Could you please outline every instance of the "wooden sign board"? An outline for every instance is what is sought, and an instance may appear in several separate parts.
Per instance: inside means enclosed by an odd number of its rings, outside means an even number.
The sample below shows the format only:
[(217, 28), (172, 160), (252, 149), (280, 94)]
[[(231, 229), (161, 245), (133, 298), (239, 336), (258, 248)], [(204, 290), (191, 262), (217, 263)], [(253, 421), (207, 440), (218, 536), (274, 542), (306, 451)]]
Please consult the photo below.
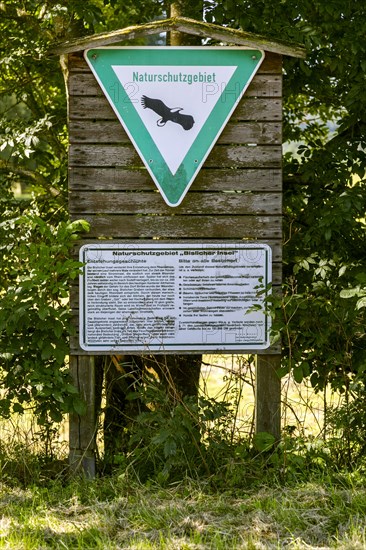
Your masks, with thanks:
[[(282, 239), (282, 215), (281, 130), (282, 108), (281, 102), (282, 64), (281, 55), (268, 53), (205, 162), (181, 204), (173, 209), (164, 202), (146, 168), (80, 52), (68, 55), (69, 125), (70, 144), (69, 157), (69, 211), (73, 219), (85, 218), (90, 224), (90, 232), (80, 245), (97, 243), (106, 238), (109, 244), (127, 242), (146, 243), (215, 243), (220, 245), (232, 243), (259, 243), (268, 245), (272, 252), (273, 285), (278, 287), (281, 283)], [(79, 344), (79, 290), (76, 284), (72, 289), (71, 303), (74, 315), (75, 335), (71, 340), (71, 355), (94, 355), (94, 351), (82, 349)], [(278, 354), (278, 347), (272, 346), (267, 349), (252, 348), (253, 353)], [(98, 351), (98, 355), (111, 352)]]
[[(192, 252), (197, 245), (213, 250), (241, 246), (265, 247), (272, 255), (271, 265), (273, 292), (281, 286), (282, 246), (282, 175), (281, 171), (282, 143), (282, 55), (305, 58), (304, 48), (233, 29), (179, 17), (172, 18), (67, 41), (53, 48), (53, 53), (60, 54), (67, 78), (69, 123), (69, 212), (72, 219), (86, 219), (90, 225), (90, 231), (75, 250), (75, 258), (86, 250), (110, 248), (143, 247), (152, 250), (156, 246), (165, 246), (171, 250)], [(173, 196), (174, 209), (165, 203), (152, 177), (132, 144), (129, 129), (123, 127), (85, 60), (83, 53), (91, 49), (105, 48), (160, 32), (183, 33), (223, 44), (265, 52), (265, 58), (237, 105), (208, 155), (203, 154), (197, 178), (186, 180), (191, 184), (183, 200)], [(75, 384), (88, 405), (86, 418), (73, 413), (70, 418), (70, 463), (75, 470), (82, 465), (87, 476), (94, 477), (97, 422), (95, 391), (100, 374), (95, 355), (111, 355), (112, 350), (85, 349), (84, 334), (78, 334), (80, 312), (79, 287), (77, 283), (71, 288), (71, 304), (75, 331), (70, 340), (70, 370)], [(280, 438), (281, 387), (277, 372), (280, 365), (280, 346), (254, 341), (252, 350), (240, 345), (244, 340), (239, 333), (239, 347), (234, 351), (257, 354), (255, 432), (267, 431)], [(184, 118), (183, 131), (192, 127), (192, 118)], [(201, 302), (207, 298), (202, 289)], [(153, 111), (145, 100), (145, 109)], [(215, 336), (210, 332), (206, 340)], [(234, 300), (235, 288), (230, 297)]]

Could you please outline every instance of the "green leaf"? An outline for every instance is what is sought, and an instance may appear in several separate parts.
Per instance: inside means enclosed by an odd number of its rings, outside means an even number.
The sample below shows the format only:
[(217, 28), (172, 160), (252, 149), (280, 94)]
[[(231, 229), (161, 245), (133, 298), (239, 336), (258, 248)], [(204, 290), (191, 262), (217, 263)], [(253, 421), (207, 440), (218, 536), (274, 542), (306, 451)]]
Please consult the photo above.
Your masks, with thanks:
[(352, 298), (359, 295), (360, 289), (358, 288), (353, 288), (349, 289), (343, 289), (340, 293), (340, 297), (348, 299), (348, 298)]
[(164, 454), (165, 458), (176, 455), (177, 447), (175, 440), (171, 437), (170, 437), (165, 441), (164, 448)]
[(54, 422), (58, 422), (57, 423), (62, 421), (63, 417), (62, 413), (57, 409), (53, 408), (51, 408), (49, 412), (51, 418)]
[(64, 401), (62, 394), (59, 392), (56, 391), (52, 393), (53, 396), (56, 400), (57, 401), (61, 403), (65, 402)]
[(67, 384), (65, 390), (66, 390), (68, 394), (74, 394), (72, 395), (78, 394), (78, 390), (75, 386), (71, 384)]
[(38, 311), (38, 315), (41, 320), (45, 320), (47, 316), (49, 313), (49, 308), (46, 306), (41, 306)]
[(267, 432), (259, 432), (253, 436), (253, 445), (256, 450), (260, 452), (265, 452), (270, 450), (274, 446), (276, 441), (275, 437), (271, 434)]
[(298, 366), (293, 369), (293, 375), (294, 379), (297, 383), (301, 383), (303, 380), (303, 370), (301, 366)]
[(152, 443), (156, 445), (158, 445), (165, 442), (170, 436), (171, 432), (169, 430), (165, 429), (161, 429), (152, 439)]
[(13, 411), (14, 413), (23, 414), (24, 412), (24, 407), (19, 403), (15, 402), (13, 405)]
[(339, 269), (338, 276), (341, 277), (346, 271), (347, 270), (347, 266), (345, 265), (343, 266)]
[(53, 348), (53, 355), (58, 365), (62, 365), (64, 362), (66, 355), (66, 350), (62, 347), (58, 345), (57, 344), (55, 348)]
[(85, 402), (86, 401), (84, 401), (78, 397), (74, 397), (72, 402), (75, 413), (81, 416), (83, 416), (86, 414), (87, 410), (87, 406)]
[(47, 342), (42, 346), (41, 355), (42, 360), (44, 360), (48, 359), (53, 356), (54, 352), (54, 348), (52, 347), (50, 343)]
[(366, 307), (366, 296), (365, 296), (361, 298), (361, 299), (357, 301), (356, 305), (356, 309), (359, 310), (365, 307)]

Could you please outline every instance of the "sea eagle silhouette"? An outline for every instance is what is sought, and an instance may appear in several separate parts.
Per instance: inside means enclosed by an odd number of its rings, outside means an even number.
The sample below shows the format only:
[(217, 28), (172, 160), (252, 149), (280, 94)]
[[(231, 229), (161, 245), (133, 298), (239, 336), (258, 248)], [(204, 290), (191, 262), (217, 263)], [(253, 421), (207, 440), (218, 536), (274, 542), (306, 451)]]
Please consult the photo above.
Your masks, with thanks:
[(141, 103), (144, 108), (148, 108), (152, 110), (162, 118), (157, 120), (157, 125), (161, 127), (165, 125), (169, 121), (176, 123), (182, 126), (185, 130), (189, 130), (193, 127), (194, 123), (194, 119), (191, 115), (181, 114), (182, 108), (175, 108), (171, 109), (164, 104), (162, 100), (150, 98), (144, 95), (143, 95), (141, 99)]

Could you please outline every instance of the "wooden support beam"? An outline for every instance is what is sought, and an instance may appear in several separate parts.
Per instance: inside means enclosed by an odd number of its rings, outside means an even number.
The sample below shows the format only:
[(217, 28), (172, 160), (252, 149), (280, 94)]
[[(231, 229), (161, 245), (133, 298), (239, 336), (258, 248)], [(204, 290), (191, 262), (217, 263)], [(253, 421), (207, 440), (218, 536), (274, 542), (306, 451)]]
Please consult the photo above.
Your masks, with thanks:
[(210, 23), (195, 20), (185, 17), (179, 17), (176, 12), (176, 16), (166, 20), (159, 20), (140, 25), (131, 26), (123, 29), (86, 36), (54, 45), (50, 50), (50, 55), (59, 55), (82, 51), (89, 48), (102, 47), (150, 35), (174, 31), (205, 39), (208, 37), (220, 42), (253, 48), (260, 48), (270, 52), (301, 58), (306, 58), (306, 50), (302, 45), (276, 40), (259, 35)]
[(87, 478), (91, 479), (95, 477), (96, 471), (96, 459), (95, 455), (96, 447), (97, 417), (97, 413), (95, 403), (96, 373), (95, 360), (94, 356), (70, 356), (70, 372), (74, 382), (87, 406), (86, 414), (81, 416), (75, 413), (70, 415), (69, 420), (69, 462), (71, 471), (75, 473), (80, 472), (84, 473)]
[(255, 429), (256, 433), (265, 432), (272, 434), (278, 442), (281, 435), (281, 382), (277, 372), (281, 364), (281, 355), (256, 355), (256, 384)]

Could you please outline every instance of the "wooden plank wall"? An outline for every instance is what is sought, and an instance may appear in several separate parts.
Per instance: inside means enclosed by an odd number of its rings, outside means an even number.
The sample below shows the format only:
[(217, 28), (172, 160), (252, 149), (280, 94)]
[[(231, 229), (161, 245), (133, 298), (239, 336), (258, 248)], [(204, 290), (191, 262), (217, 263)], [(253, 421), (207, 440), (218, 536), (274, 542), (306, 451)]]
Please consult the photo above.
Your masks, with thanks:
[[(69, 55), (69, 127), (70, 137), (69, 160), (69, 209), (72, 219), (86, 219), (90, 224), (90, 232), (81, 244), (103, 238), (125, 241), (159, 239), (167, 242), (182, 241), (212, 241), (222, 243), (232, 241), (265, 242), (273, 248), (273, 278), (276, 285), (281, 283), (282, 247), (282, 175), (281, 171), (282, 71), (282, 56), (268, 53), (259, 70), (180, 206), (173, 208), (166, 205), (80, 53)], [(73, 286), (71, 299), (76, 329), (78, 329), (78, 288)], [(79, 347), (77, 337), (72, 337), (71, 355), (89, 355)], [(257, 353), (279, 353), (278, 347), (274, 347)]]

